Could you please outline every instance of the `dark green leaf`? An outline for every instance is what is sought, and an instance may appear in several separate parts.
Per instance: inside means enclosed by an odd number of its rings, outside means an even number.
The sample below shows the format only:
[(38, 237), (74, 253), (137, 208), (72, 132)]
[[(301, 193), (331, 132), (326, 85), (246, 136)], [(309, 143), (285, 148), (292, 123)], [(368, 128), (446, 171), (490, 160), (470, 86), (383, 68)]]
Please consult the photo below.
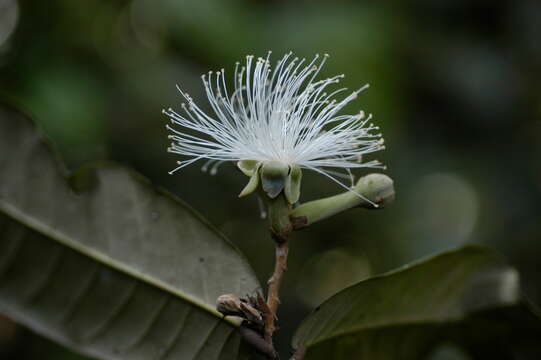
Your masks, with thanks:
[(527, 352), (541, 355), (539, 346), (530, 346), (541, 339), (541, 320), (533, 314), (520, 296), (518, 274), (491, 251), (480, 247), (469, 246), (461, 249), (440, 254), (399, 270), (363, 281), (340, 292), (325, 302), (304, 320), (294, 337), (293, 346), (307, 346), (306, 359), (346, 359), (395, 360), (421, 359), (427, 355), (438, 345), (446, 341), (461, 345), (477, 358), (487, 359), (511, 358), (509, 352)]
[(34, 330), (86, 354), (105, 359), (238, 359), (246, 356), (234, 321), (222, 319), (214, 309), (216, 298), (223, 293), (245, 294), (254, 291), (259, 285), (248, 263), (228, 241), (189, 207), (165, 192), (155, 189), (139, 175), (114, 165), (88, 166), (67, 179), (53, 152), (27, 119), (15, 110), (0, 106), (0, 235), (0, 310)]

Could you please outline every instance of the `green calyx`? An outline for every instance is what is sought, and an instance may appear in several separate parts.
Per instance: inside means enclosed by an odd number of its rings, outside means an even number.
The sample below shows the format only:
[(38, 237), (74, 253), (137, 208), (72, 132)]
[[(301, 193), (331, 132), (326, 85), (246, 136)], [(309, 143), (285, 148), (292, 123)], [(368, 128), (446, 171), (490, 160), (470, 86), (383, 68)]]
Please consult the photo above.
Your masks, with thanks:
[(285, 183), (284, 192), (286, 198), (290, 204), (294, 204), (298, 202), (300, 197), (300, 192), (302, 176), (302, 171), (298, 166), (294, 165), (290, 167), (290, 172), (287, 177)]
[(248, 195), (252, 193), (257, 189), (260, 182), (260, 176), (259, 176), (261, 164), (255, 161), (253, 164), (245, 164), (249, 161), (240, 161), (236, 164), (242, 172), (246, 175), (250, 177), (248, 184), (244, 188), (239, 195), (239, 197), (243, 197)]
[(242, 160), (237, 162), (237, 166), (245, 175), (250, 177), (254, 175), (261, 164), (260, 162), (253, 160)]
[(293, 204), (299, 201), (300, 194), (300, 190), (302, 175), (301, 169), (296, 165), (289, 165), (276, 161), (271, 161), (263, 163), (252, 160), (242, 160), (237, 163), (238, 168), (246, 175), (251, 178), (248, 183), (238, 196), (243, 197), (252, 193), (258, 189), (260, 182), (263, 192), (271, 199), (275, 199), (279, 194), (283, 192), (289, 204)]
[(274, 161), (263, 163), (261, 171), (261, 178), (263, 191), (266, 193), (269, 198), (274, 199), (281, 193), (285, 186), (286, 180), (290, 171), (289, 165)]

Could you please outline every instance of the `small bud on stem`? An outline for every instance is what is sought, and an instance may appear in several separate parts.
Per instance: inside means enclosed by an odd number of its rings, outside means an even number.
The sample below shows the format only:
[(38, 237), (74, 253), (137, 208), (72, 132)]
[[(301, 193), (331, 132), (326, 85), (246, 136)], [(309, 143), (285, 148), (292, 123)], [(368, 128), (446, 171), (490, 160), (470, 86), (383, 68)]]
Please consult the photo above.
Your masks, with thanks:
[[(295, 230), (300, 229), (349, 209), (360, 207), (370, 209), (375, 209), (382, 208), (394, 200), (395, 193), (392, 179), (383, 174), (370, 174), (360, 179), (354, 188), (355, 192), (349, 191), (338, 195), (305, 203), (295, 208), (291, 213), (291, 217)], [(363, 197), (358, 196), (359, 193)]]

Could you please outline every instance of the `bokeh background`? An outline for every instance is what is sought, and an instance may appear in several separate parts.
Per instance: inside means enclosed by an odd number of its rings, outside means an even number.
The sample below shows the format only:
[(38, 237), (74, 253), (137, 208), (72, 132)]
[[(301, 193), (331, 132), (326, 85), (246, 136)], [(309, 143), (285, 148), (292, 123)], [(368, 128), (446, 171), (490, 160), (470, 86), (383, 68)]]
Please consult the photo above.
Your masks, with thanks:
[[(397, 202), (383, 211), (352, 211), (295, 234), (283, 294), (278, 341), (282, 350), (287, 349), (290, 337), (299, 321), (318, 303), (345, 286), (435, 252), (469, 243), (481, 243), (500, 250), (521, 272), (524, 291), (533, 302), (541, 305), (541, 3), (537, 0), (504, 1), (428, 0), (400, 1), (140, 0), (44, 1), (0, 0), (0, 96), (16, 103), (35, 117), (43, 131), (54, 141), (71, 170), (91, 160), (106, 159), (127, 164), (185, 200), (215, 224), (246, 254), (264, 284), (273, 266), (273, 248), (255, 198), (236, 198), (247, 179), (232, 166), (223, 166), (215, 177), (201, 172), (199, 166), (191, 166), (171, 177), (166, 172), (175, 167), (175, 156), (165, 152), (168, 142), (162, 107), (180, 108), (181, 98), (174, 85), (189, 91), (196, 101), (207, 109), (200, 75), (210, 70), (231, 69), (249, 53), (260, 57), (272, 49), (275, 60), (290, 49), (303, 58), (322, 52), (331, 54), (322, 75), (347, 74), (343, 82), (348, 88), (370, 83), (372, 87), (346, 110), (371, 112), (385, 135), (387, 150), (373, 155), (388, 166), (386, 173), (395, 180)], [(0, 317), (0, 359), (83, 359)], [(342, 190), (323, 177), (305, 174), (303, 200), (334, 194)], [(452, 349), (439, 349), (433, 359), (467, 359), (466, 355)]]

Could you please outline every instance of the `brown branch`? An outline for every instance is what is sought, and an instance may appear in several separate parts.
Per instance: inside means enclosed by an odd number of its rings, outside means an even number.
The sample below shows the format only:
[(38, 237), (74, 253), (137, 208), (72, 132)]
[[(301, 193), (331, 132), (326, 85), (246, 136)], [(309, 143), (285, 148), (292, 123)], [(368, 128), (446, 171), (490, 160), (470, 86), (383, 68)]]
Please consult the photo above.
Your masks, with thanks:
[(275, 322), (277, 318), (277, 310), (280, 303), (279, 296), (279, 292), (282, 281), (283, 275), (287, 267), (287, 258), (289, 250), (288, 238), (293, 229), (290, 218), (291, 206), (283, 193), (274, 198), (266, 198), (267, 201), (270, 232), (276, 246), (275, 251), (275, 266), (273, 274), (268, 282), (267, 302), (259, 308), (263, 308), (264, 330), (264, 339), (272, 348), (273, 344), (272, 336), (276, 329)]
[(275, 321), (277, 318), (277, 310), (280, 303), (279, 296), (279, 290), (283, 279), (283, 275), (287, 268), (287, 260), (289, 249), (289, 245), (287, 240), (283, 241), (276, 241), (275, 264), (274, 273), (268, 281), (268, 285), (267, 304), (270, 312), (265, 317), (265, 340), (270, 343), (272, 343), (272, 336), (275, 329)]
[(253, 329), (249, 327), (246, 321), (244, 321), (239, 329), (240, 334), (246, 342), (252, 346), (256, 351), (264, 356), (269, 359), (278, 359), (278, 355), (275, 350), (272, 344), (264, 340), (259, 333)]

